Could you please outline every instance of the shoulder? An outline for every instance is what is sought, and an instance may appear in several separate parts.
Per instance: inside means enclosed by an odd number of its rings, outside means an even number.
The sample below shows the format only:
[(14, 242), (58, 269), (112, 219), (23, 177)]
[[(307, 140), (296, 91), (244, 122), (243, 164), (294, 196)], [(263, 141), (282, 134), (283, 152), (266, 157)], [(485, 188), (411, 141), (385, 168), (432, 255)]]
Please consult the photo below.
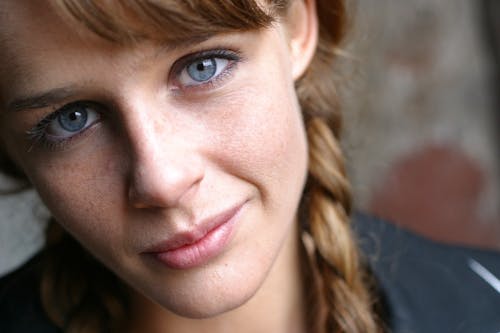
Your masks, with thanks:
[(405, 332), (476, 332), (495, 333), (500, 331), (500, 252), (440, 244), (424, 238), (380, 220), (361, 215), (355, 217), (354, 229), (358, 237), (359, 243), (377, 280), (383, 298), (387, 308), (388, 322), (394, 333)]
[(41, 266), (40, 256), (36, 256), (20, 268), (9, 274), (0, 278), (0, 332), (5, 333), (31, 332), (40, 333), (54, 333), (59, 332), (57, 328), (50, 323), (42, 308), (39, 295), (39, 282)]

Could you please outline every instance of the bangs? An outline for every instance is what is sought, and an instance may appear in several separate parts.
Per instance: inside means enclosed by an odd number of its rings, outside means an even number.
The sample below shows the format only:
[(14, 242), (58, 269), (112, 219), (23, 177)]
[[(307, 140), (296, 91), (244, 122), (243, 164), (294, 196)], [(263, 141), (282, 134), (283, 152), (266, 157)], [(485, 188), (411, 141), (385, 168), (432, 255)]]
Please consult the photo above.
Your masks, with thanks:
[(253, 30), (268, 27), (287, 9), (289, 0), (268, 0), (264, 1), (252, 0), (132, 0), (125, 1), (101, 0), (54, 0), (54, 4), (63, 17), (67, 18), (74, 24), (82, 24), (90, 31), (107, 40), (124, 44), (136, 42), (143, 40), (152, 40), (164, 42), (182, 42), (182, 40), (196, 38), (204, 39), (219, 33)]

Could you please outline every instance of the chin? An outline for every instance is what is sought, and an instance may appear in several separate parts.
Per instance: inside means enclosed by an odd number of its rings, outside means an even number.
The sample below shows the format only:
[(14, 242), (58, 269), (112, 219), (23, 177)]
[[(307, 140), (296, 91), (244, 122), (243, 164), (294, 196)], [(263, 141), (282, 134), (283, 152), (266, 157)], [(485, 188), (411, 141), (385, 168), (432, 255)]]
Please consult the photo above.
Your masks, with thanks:
[(250, 258), (243, 252), (236, 251), (237, 255), (199, 269), (192, 269), (188, 271), (172, 271), (166, 272), (161, 269), (153, 273), (148, 269), (148, 273), (142, 272), (134, 276), (126, 275), (124, 279), (129, 286), (133, 296), (143, 311), (156, 303), (152, 310), (158, 305), (164, 310), (180, 317), (195, 319), (206, 319), (219, 316), (245, 306), (259, 295), (259, 291), (267, 278), (273, 261), (272, 257), (260, 256), (258, 261), (255, 257)]
[(180, 304), (174, 309), (170, 308), (169, 310), (179, 316), (192, 319), (207, 319), (219, 316), (232, 311), (240, 307), (245, 305), (252, 297), (252, 295), (247, 295), (249, 296), (238, 299), (225, 300), (221, 300), (215, 304), (213, 301), (208, 304), (203, 303), (185, 304)]
[(162, 300), (156, 300), (157, 303), (165, 309), (179, 316), (192, 319), (207, 319), (219, 316), (232, 311), (241, 307), (248, 303), (258, 291), (260, 284), (254, 287), (245, 283), (245, 290), (223, 290), (219, 292), (193, 292), (188, 295), (177, 295), (169, 296)]

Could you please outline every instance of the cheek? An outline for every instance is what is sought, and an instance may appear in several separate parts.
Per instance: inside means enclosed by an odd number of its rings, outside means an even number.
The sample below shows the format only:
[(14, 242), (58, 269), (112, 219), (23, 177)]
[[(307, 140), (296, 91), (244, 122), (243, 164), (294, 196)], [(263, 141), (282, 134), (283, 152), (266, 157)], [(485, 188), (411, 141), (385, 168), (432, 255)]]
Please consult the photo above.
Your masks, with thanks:
[(264, 196), (270, 195), (278, 189), (281, 193), (284, 188), (288, 188), (301, 190), (307, 167), (307, 147), (302, 118), (294, 90), (286, 85), (273, 84), (263, 81), (257, 82), (244, 89), (244, 95), (239, 99), (234, 97), (233, 102), (226, 101), (223, 105), (229, 105), (228, 109), (232, 109), (236, 115), (227, 122), (225, 130), (218, 131), (219, 135), (216, 146), (224, 148), (224, 155), (226, 159), (226, 166), (230, 168), (238, 166), (240, 175), (256, 185)]
[(112, 178), (106, 169), (106, 160), (104, 156), (108, 157), (112, 156), (108, 154), (97, 155), (78, 154), (78, 157), (65, 160), (54, 161), (37, 168), (30, 173), (30, 178), (42, 199), (58, 222), (79, 241), (94, 252), (100, 252), (101, 247), (106, 247), (109, 252), (110, 247), (118, 246), (123, 234), (122, 226), (115, 221), (111, 221), (110, 216), (120, 217), (120, 212), (118, 208), (122, 204), (118, 194), (122, 191), (118, 182)]

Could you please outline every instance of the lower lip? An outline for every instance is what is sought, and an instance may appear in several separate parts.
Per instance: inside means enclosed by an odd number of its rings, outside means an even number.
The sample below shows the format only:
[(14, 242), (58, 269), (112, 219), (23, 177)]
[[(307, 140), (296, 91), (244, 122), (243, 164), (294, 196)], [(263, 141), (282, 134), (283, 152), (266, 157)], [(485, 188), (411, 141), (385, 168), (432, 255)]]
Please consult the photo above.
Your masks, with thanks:
[(226, 246), (231, 240), (236, 222), (237, 221), (243, 206), (241, 206), (235, 213), (234, 215), (225, 222), (212, 230), (200, 240), (195, 243), (187, 245), (171, 250), (152, 254), (154, 258), (160, 261), (170, 268), (177, 269), (188, 269), (203, 265), (215, 257), (222, 253)]

